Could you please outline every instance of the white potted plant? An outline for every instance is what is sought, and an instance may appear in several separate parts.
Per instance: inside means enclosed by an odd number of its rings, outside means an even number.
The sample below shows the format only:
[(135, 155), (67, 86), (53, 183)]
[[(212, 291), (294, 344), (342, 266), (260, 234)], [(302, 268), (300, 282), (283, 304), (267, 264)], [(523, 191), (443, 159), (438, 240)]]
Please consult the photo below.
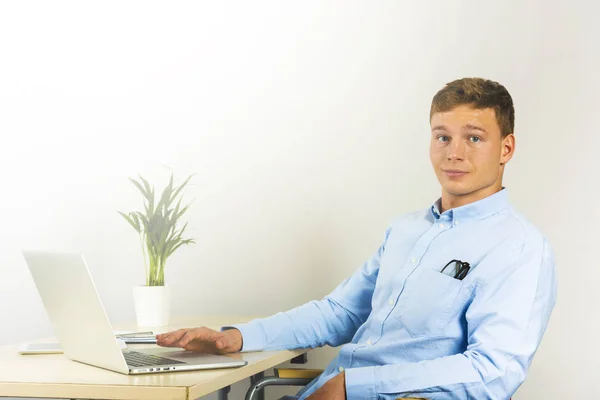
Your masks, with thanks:
[(183, 238), (187, 223), (178, 229), (178, 221), (188, 209), (189, 204), (181, 208), (182, 190), (188, 183), (192, 176), (188, 177), (180, 186), (173, 186), (173, 175), (172, 173), (169, 183), (163, 190), (158, 203), (155, 203), (155, 190), (140, 174), (139, 180), (128, 178), (142, 194), (144, 199), (144, 212), (136, 211), (125, 213), (118, 211), (139, 234), (142, 251), (144, 257), (145, 275), (145, 285), (134, 287), (133, 291), (135, 312), (138, 326), (150, 327), (168, 325), (170, 312), (170, 294), (164, 280), (164, 270), (167, 259), (180, 247), (194, 242), (193, 238)]

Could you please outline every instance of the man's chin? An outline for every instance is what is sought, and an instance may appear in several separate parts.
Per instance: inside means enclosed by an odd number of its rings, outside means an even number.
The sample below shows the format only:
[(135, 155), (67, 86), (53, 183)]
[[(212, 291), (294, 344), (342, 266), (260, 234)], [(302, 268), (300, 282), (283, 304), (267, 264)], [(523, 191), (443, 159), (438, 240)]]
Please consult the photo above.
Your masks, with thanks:
[(473, 193), (473, 190), (470, 188), (460, 184), (452, 184), (450, 185), (445, 185), (443, 188), (444, 192), (445, 192), (449, 195), (453, 196), (458, 197), (466, 196)]

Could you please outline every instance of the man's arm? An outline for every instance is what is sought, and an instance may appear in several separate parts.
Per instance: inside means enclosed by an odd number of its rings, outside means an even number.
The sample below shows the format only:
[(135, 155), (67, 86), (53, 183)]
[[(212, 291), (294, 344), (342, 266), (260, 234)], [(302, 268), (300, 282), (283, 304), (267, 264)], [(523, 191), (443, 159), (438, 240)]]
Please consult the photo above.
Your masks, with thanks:
[(350, 341), (354, 334), (367, 318), (371, 311), (371, 302), (379, 270), (380, 262), (391, 228), (386, 231), (384, 242), (372, 258), (350, 277), (341, 283), (332, 293), (321, 300), (311, 302), (286, 312), (279, 313), (267, 318), (255, 320), (245, 324), (234, 325), (221, 328), (225, 330), (235, 328), (241, 332), (243, 339), (242, 351), (271, 350), (299, 348), (312, 348), (326, 345), (337, 346)]
[(345, 373), (347, 400), (362, 399), (395, 399), (399, 397), (422, 397), (433, 400), (462, 400), (467, 398), (486, 399), (508, 399), (525, 379), (528, 368), (541, 340), (556, 299), (556, 284), (553, 252), (547, 242), (540, 240), (536, 243), (527, 243), (520, 248), (511, 250), (502, 247), (476, 267), (489, 268), (495, 273), (475, 288), (475, 296), (466, 313), (468, 328), (468, 345), (466, 351), (460, 354), (420, 362), (358, 368), (346, 368)]

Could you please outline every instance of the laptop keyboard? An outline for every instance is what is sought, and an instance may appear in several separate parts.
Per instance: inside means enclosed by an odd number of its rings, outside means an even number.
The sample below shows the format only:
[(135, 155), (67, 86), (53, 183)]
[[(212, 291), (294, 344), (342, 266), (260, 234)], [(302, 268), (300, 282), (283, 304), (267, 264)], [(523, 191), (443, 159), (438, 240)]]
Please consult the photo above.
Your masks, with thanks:
[(185, 362), (149, 354), (141, 352), (133, 351), (123, 352), (127, 365), (135, 367), (156, 366), (160, 365), (181, 364), (186, 364)]

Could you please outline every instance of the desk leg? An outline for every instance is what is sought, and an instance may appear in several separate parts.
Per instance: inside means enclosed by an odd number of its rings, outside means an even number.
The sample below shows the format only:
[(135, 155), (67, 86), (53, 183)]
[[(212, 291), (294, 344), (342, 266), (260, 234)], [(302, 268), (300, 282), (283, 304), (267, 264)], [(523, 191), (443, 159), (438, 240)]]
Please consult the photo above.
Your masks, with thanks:
[(228, 394), (230, 391), (230, 386), (226, 386), (218, 391), (218, 400), (228, 400)]
[[(258, 381), (264, 378), (264, 372), (259, 372), (261, 373), (256, 374), (251, 377), (251, 386), (252, 386)], [(264, 387), (262, 390), (261, 388), (257, 394), (256, 400), (265, 400), (265, 398)]]

